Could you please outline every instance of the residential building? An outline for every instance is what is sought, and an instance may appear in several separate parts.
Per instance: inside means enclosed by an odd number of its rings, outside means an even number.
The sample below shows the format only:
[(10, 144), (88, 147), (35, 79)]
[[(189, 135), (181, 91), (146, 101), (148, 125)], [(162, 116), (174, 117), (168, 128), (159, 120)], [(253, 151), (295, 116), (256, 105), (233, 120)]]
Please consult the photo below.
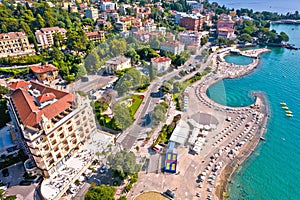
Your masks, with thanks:
[(179, 41), (185, 44), (186, 46), (191, 45), (195, 45), (199, 46), (201, 43), (202, 34), (198, 32), (194, 31), (183, 31), (185, 32), (180, 32), (178, 35), (178, 37)]
[(86, 140), (90, 138), (90, 134), (96, 130), (96, 125), (90, 101), (86, 98), (46, 86), (37, 82), (31, 81), (27, 89), (21, 88), (16, 89), (8, 98), (8, 108), (12, 121), (14, 125), (19, 145), (24, 149), (36, 166), (31, 172), (34, 174), (41, 173), (47, 178), (52, 177), (59, 173), (63, 165), (80, 149)]
[(143, 22), (143, 26), (145, 31), (152, 32), (156, 31), (157, 29), (157, 25), (155, 24), (153, 19), (150, 18), (144, 21)]
[(94, 8), (90, 8), (85, 10), (85, 14), (86, 18), (94, 19), (92, 20), (95, 21), (99, 18), (98, 17), (99, 13), (98, 15), (98, 9)]
[(88, 40), (95, 42), (99, 42), (105, 40), (105, 32), (103, 31), (95, 31), (97, 32), (92, 32), (86, 33)]
[(151, 63), (152, 63), (155, 70), (157, 70), (158, 73), (162, 73), (168, 70), (171, 64), (171, 59), (166, 57), (156, 57), (151, 59)]
[(121, 18), (120, 16), (120, 21), (124, 23), (125, 23), (127, 30), (129, 30), (132, 24), (132, 22), (135, 18), (131, 16), (122, 16)]
[(111, 10), (116, 10), (117, 4), (112, 2), (101, 2), (101, 9), (102, 11)]
[(31, 66), (30, 68), (39, 81), (43, 82), (44, 81), (50, 82), (57, 78), (58, 76), (58, 70), (54, 65), (50, 64), (45, 64), (47, 65), (37, 66)]
[(123, 22), (116, 22), (115, 25), (116, 30), (120, 31), (118, 32), (123, 32), (127, 30), (127, 27), (125, 23)]
[(96, 25), (97, 26), (103, 29), (109, 29), (111, 26), (112, 28), (112, 26), (111, 22), (107, 21), (103, 19), (98, 19)]
[(49, 27), (47, 28), (41, 28), (41, 29), (36, 31), (35, 34), (37, 41), (40, 47), (45, 48), (45, 47), (49, 47), (54, 45), (54, 35), (60, 33), (65, 40), (66, 38), (66, 32), (67, 32), (64, 28), (54, 27)]
[(180, 54), (183, 50), (184, 52), (184, 44), (180, 42), (176, 41), (168, 41), (164, 42), (161, 42), (160, 46), (160, 50), (163, 51), (171, 52), (172, 53), (176, 55)]
[(138, 32), (133, 32), (133, 37), (142, 42), (145, 43), (150, 41), (150, 37), (149, 32), (145, 31), (136, 31)]
[(231, 17), (230, 15), (221, 15), (220, 18), (217, 23), (217, 32), (218, 38), (235, 38), (234, 29), (234, 22)]
[(129, 68), (131, 68), (131, 59), (123, 56), (117, 56), (105, 62), (106, 73), (111, 74), (115, 74), (117, 71), (122, 70)]
[(35, 54), (35, 50), (33, 49), (29, 43), (28, 39), (24, 32), (8, 32), (10, 33), (6, 33), (0, 34), (0, 58), (7, 57), (16, 57), (20, 56), (33, 55)]
[(205, 18), (206, 17), (198, 13), (195, 14), (185, 14), (180, 17), (180, 20), (179, 25), (182, 27), (186, 28), (188, 30), (196, 31), (203, 30), (203, 26)]
[(194, 10), (197, 10), (202, 11), (203, 9), (203, 4), (200, 0), (200, 2), (196, 1), (186, 1), (187, 5), (191, 7), (193, 11)]

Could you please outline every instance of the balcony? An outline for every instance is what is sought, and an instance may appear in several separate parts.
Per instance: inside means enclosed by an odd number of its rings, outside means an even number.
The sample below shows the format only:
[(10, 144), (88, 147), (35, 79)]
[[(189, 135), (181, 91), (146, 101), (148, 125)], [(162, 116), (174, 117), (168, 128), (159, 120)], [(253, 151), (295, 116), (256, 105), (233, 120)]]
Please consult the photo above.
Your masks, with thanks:
[(63, 132), (61, 135), (60, 133), (60, 139), (63, 139), (65, 136)]
[(54, 159), (52, 159), (49, 161), (49, 165), (50, 167), (53, 163), (54, 165)]
[(51, 142), (51, 143), (53, 146), (57, 144), (57, 143), (56, 139)]

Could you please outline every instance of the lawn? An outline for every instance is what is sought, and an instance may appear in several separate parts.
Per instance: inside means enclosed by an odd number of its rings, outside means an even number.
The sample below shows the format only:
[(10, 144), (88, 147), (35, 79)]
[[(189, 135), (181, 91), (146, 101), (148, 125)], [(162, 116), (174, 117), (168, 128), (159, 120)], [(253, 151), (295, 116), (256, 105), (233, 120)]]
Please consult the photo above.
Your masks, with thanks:
[(133, 117), (134, 116), (142, 102), (144, 98), (144, 96), (142, 95), (133, 95), (128, 98), (134, 99), (132, 100), (132, 104), (129, 108), (130, 113)]

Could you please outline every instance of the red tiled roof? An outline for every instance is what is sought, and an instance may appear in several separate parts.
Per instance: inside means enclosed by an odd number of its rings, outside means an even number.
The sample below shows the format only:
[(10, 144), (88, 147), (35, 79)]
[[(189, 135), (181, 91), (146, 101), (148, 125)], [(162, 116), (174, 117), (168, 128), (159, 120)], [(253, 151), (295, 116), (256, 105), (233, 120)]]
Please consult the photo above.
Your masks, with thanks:
[(48, 65), (38, 66), (31, 66), (30, 68), (33, 72), (38, 74), (40, 73), (44, 73), (52, 71), (56, 71), (58, 70), (55, 66), (51, 64), (46, 64)]
[(25, 81), (21, 80), (20, 81), (12, 82), (9, 83), (8, 87), (15, 90), (16, 89), (20, 88), (24, 88), (30, 85), (30, 82)]
[(161, 42), (161, 45), (168, 46), (177, 47), (175, 46), (183, 45), (183, 43), (176, 41), (170, 41), (172, 42), (167, 41), (165, 42)]
[(41, 103), (45, 102), (52, 99), (56, 98), (55, 94), (51, 93), (46, 93), (44, 94), (43, 94), (38, 97), (37, 96), (37, 100)]
[(53, 118), (71, 106), (75, 96), (73, 94), (51, 88), (42, 84), (32, 81), (31, 82), (31, 89), (35, 89), (41, 92), (41, 96), (47, 93), (53, 93), (56, 97), (57, 101), (56, 101), (49, 105), (45, 107), (41, 108), (35, 104), (33, 95), (32, 97), (29, 92), (21, 89), (18, 89), (13, 92), (11, 96), (18, 114), (22, 123), (27, 126), (38, 127), (42, 119), (42, 114), (49, 119)]
[(87, 37), (97, 36), (102, 34), (105, 32), (101, 31), (103, 32), (99, 31), (97, 32), (96, 30), (96, 32), (92, 32), (86, 33)]
[(9, 39), (13, 39), (22, 38), (25, 36), (26, 36), (24, 32), (8, 32), (10, 33), (6, 33), (0, 34), (0, 39), (5, 39), (4, 36), (9, 36)]
[(229, 32), (233, 32), (235, 30), (231, 28), (219, 28), (218, 31)]
[(41, 28), (41, 30), (42, 32), (55, 31), (67, 32), (64, 28), (60, 28), (56, 26), (57, 27), (53, 27)]
[(156, 58), (152, 58), (151, 61), (154, 62), (164, 62), (171, 61), (171, 59), (166, 57), (154, 57)]

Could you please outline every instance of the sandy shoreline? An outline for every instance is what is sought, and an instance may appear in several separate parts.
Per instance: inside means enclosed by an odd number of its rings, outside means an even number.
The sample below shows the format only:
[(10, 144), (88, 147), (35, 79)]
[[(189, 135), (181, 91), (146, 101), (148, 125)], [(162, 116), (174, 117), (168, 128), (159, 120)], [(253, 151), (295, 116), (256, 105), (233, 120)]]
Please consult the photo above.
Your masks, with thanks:
[[(269, 117), (269, 105), (265, 96), (262, 92), (257, 92), (253, 94), (256, 98), (256, 102), (258, 98), (259, 98), (264, 106), (264, 112), (263, 110), (264, 115), (263, 119), (251, 142), (250, 142), (242, 148), (237, 155), (233, 158), (231, 162), (227, 163), (225, 167), (223, 167), (220, 175), (217, 181), (215, 194), (218, 199), (224, 199), (228, 190), (227, 186), (229, 182), (237, 170), (239, 166), (249, 158), (255, 150), (260, 142), (260, 141), (266, 130), (267, 125)], [(218, 65), (218, 69), (219, 66), (223, 67), (223, 73), (219, 80), (212, 81), (206, 86), (206, 90), (212, 85), (221, 80), (226, 79), (240, 78), (241, 77), (250, 74), (256, 68), (259, 63), (259, 57), (262, 53), (269, 52), (269, 49), (259, 49), (255, 50), (242, 51), (241, 55), (256, 58), (252, 63), (246, 66), (237, 66), (246, 68), (239, 72), (234, 74), (230, 73), (231, 72), (226, 73), (226, 68), (233, 67), (238, 67), (231, 64), (229, 64), (222, 60)], [(222, 56), (228, 55), (226, 52)], [(223, 57), (220, 59), (224, 60)]]

